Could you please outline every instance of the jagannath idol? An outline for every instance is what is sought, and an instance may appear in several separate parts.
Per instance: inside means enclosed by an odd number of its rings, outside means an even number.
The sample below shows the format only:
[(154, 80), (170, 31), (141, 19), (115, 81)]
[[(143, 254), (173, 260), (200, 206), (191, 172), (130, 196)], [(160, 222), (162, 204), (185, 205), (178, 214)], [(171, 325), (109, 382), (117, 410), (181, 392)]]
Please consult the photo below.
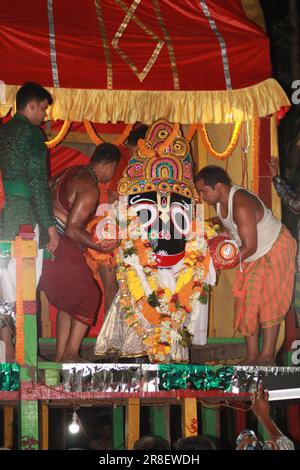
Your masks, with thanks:
[[(236, 261), (237, 249), (233, 242), (226, 242), (218, 236), (216, 228), (197, 217), (190, 150), (188, 141), (184, 138), (178, 125), (162, 119), (153, 124), (148, 130), (145, 139), (139, 141), (137, 155), (131, 159), (117, 188), (123, 202), (119, 206), (119, 223), (125, 220), (126, 237), (122, 239), (117, 256), (117, 275), (119, 290), (106, 317), (95, 346), (95, 354), (101, 356), (113, 355), (119, 358), (124, 357), (129, 358), (148, 356), (150, 362), (188, 362), (188, 345), (205, 344), (207, 339), (209, 287), (215, 285), (216, 277), (215, 265), (217, 259), (218, 267), (229, 267)], [(103, 227), (103, 219), (97, 217), (90, 226), (95, 238), (101, 238), (99, 227)], [(124, 220), (124, 206), (128, 211)]]

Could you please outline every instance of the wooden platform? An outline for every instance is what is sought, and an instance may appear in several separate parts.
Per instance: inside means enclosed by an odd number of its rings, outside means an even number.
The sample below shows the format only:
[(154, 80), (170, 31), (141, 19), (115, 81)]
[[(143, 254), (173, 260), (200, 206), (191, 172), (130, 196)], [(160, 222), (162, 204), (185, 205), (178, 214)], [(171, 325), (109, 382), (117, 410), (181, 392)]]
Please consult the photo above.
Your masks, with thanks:
[[(246, 356), (246, 348), (243, 339), (238, 338), (234, 339), (230, 338), (226, 339), (222, 338), (210, 338), (205, 346), (194, 346), (190, 348), (190, 363), (197, 364), (203, 364), (212, 362), (223, 363), (226, 361), (234, 361), (242, 358)], [(95, 338), (85, 338), (81, 348), (81, 356), (91, 362), (118, 362), (118, 358), (114, 356), (99, 357), (94, 355), (94, 350)], [(39, 356), (48, 361), (53, 361), (55, 356), (55, 338), (41, 338), (39, 341)]]

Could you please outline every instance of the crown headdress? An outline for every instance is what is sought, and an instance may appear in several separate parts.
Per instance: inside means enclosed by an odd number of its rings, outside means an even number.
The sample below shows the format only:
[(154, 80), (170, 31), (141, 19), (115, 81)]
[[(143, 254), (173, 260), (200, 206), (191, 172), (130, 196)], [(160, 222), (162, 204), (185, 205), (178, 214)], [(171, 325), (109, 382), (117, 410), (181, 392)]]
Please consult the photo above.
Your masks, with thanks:
[(188, 142), (183, 136), (178, 124), (172, 124), (164, 119), (160, 119), (152, 124), (148, 130), (144, 140), (139, 140), (137, 156), (133, 157), (129, 162), (118, 185), (118, 192), (122, 195), (129, 195), (152, 191), (171, 192), (177, 193), (189, 198), (193, 198), (194, 190), (191, 157), (189, 153), (190, 147)]

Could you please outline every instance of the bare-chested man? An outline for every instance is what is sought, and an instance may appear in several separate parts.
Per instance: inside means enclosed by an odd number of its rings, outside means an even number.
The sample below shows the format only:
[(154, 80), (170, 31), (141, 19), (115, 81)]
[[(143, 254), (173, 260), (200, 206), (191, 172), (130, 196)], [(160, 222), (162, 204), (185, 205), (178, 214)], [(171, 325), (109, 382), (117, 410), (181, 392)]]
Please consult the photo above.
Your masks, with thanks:
[[(237, 270), (233, 291), (235, 298), (235, 318), (234, 323), (235, 329), (241, 332), (246, 338), (247, 354), (244, 364), (271, 365), (275, 363), (275, 348), (280, 324), (287, 312), (291, 302), (293, 290), (295, 263), (296, 244), (290, 233), (263, 203), (257, 196), (236, 185), (232, 185), (228, 174), (220, 167), (212, 165), (203, 168), (195, 177), (195, 185), (203, 200), (209, 204), (215, 206), (220, 223), (236, 242), (239, 246), (242, 263), (242, 271)], [(259, 352), (259, 336), (260, 326), (264, 331), (262, 352)]]
[(53, 181), (51, 188), (56, 225), (60, 235), (60, 243), (55, 253), (55, 260), (45, 260), (43, 267), (43, 271), (39, 286), (46, 294), (50, 303), (58, 308), (57, 327), (56, 362), (81, 362), (85, 361), (79, 356), (79, 351), (82, 340), (89, 326), (93, 324), (102, 296), (81, 251), (81, 247), (89, 247), (101, 252), (111, 251), (117, 246), (117, 242), (107, 248), (94, 242), (85, 229), (88, 222), (95, 212), (99, 199), (98, 183), (107, 183), (113, 177), (120, 158), (120, 150), (115, 146), (108, 143), (103, 143), (96, 148), (88, 166), (84, 166), (68, 168)]
[[(136, 154), (138, 146), (138, 139), (144, 139), (149, 126), (138, 123), (133, 129), (129, 135), (126, 144), (120, 145), (121, 159), (115, 174), (108, 184), (106, 189), (108, 193), (106, 197), (108, 204), (113, 204), (119, 197), (117, 190), (118, 183), (131, 158)], [(97, 269), (102, 281), (104, 292), (104, 297), (105, 307), (104, 309), (106, 315), (118, 290), (118, 284), (116, 276), (116, 266), (99, 261)]]

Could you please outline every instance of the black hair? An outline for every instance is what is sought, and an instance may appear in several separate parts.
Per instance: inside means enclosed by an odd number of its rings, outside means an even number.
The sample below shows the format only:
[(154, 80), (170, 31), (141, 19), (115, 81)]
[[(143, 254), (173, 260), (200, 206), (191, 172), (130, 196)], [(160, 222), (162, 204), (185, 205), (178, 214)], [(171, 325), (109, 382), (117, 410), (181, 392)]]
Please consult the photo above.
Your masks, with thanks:
[(231, 185), (231, 180), (227, 172), (222, 168), (218, 166), (214, 165), (210, 165), (203, 168), (198, 173), (194, 178), (194, 182), (196, 182), (200, 180), (203, 180), (206, 186), (210, 186), (210, 187), (214, 188), (217, 183), (222, 183), (226, 185)]
[(148, 129), (148, 126), (146, 125), (140, 125), (140, 126), (133, 130), (131, 132), (128, 137), (127, 142), (128, 145), (135, 146), (137, 145), (139, 139), (144, 139)]
[(165, 439), (159, 436), (149, 435), (145, 435), (135, 442), (134, 445), (133, 449), (136, 450), (167, 450), (171, 449), (169, 442)]
[(178, 440), (174, 446), (175, 450), (216, 450), (215, 446), (208, 437), (202, 436), (189, 436), (191, 437), (182, 438)]
[(91, 163), (97, 164), (98, 163), (119, 163), (121, 157), (121, 153), (119, 149), (116, 145), (110, 143), (104, 142), (96, 147), (94, 152), (91, 158)]
[(49, 105), (53, 104), (53, 100), (51, 94), (44, 88), (40, 85), (36, 83), (32, 82), (27, 82), (17, 91), (16, 98), (16, 110), (22, 110), (26, 107), (29, 102), (33, 100), (40, 101), (47, 100)]

